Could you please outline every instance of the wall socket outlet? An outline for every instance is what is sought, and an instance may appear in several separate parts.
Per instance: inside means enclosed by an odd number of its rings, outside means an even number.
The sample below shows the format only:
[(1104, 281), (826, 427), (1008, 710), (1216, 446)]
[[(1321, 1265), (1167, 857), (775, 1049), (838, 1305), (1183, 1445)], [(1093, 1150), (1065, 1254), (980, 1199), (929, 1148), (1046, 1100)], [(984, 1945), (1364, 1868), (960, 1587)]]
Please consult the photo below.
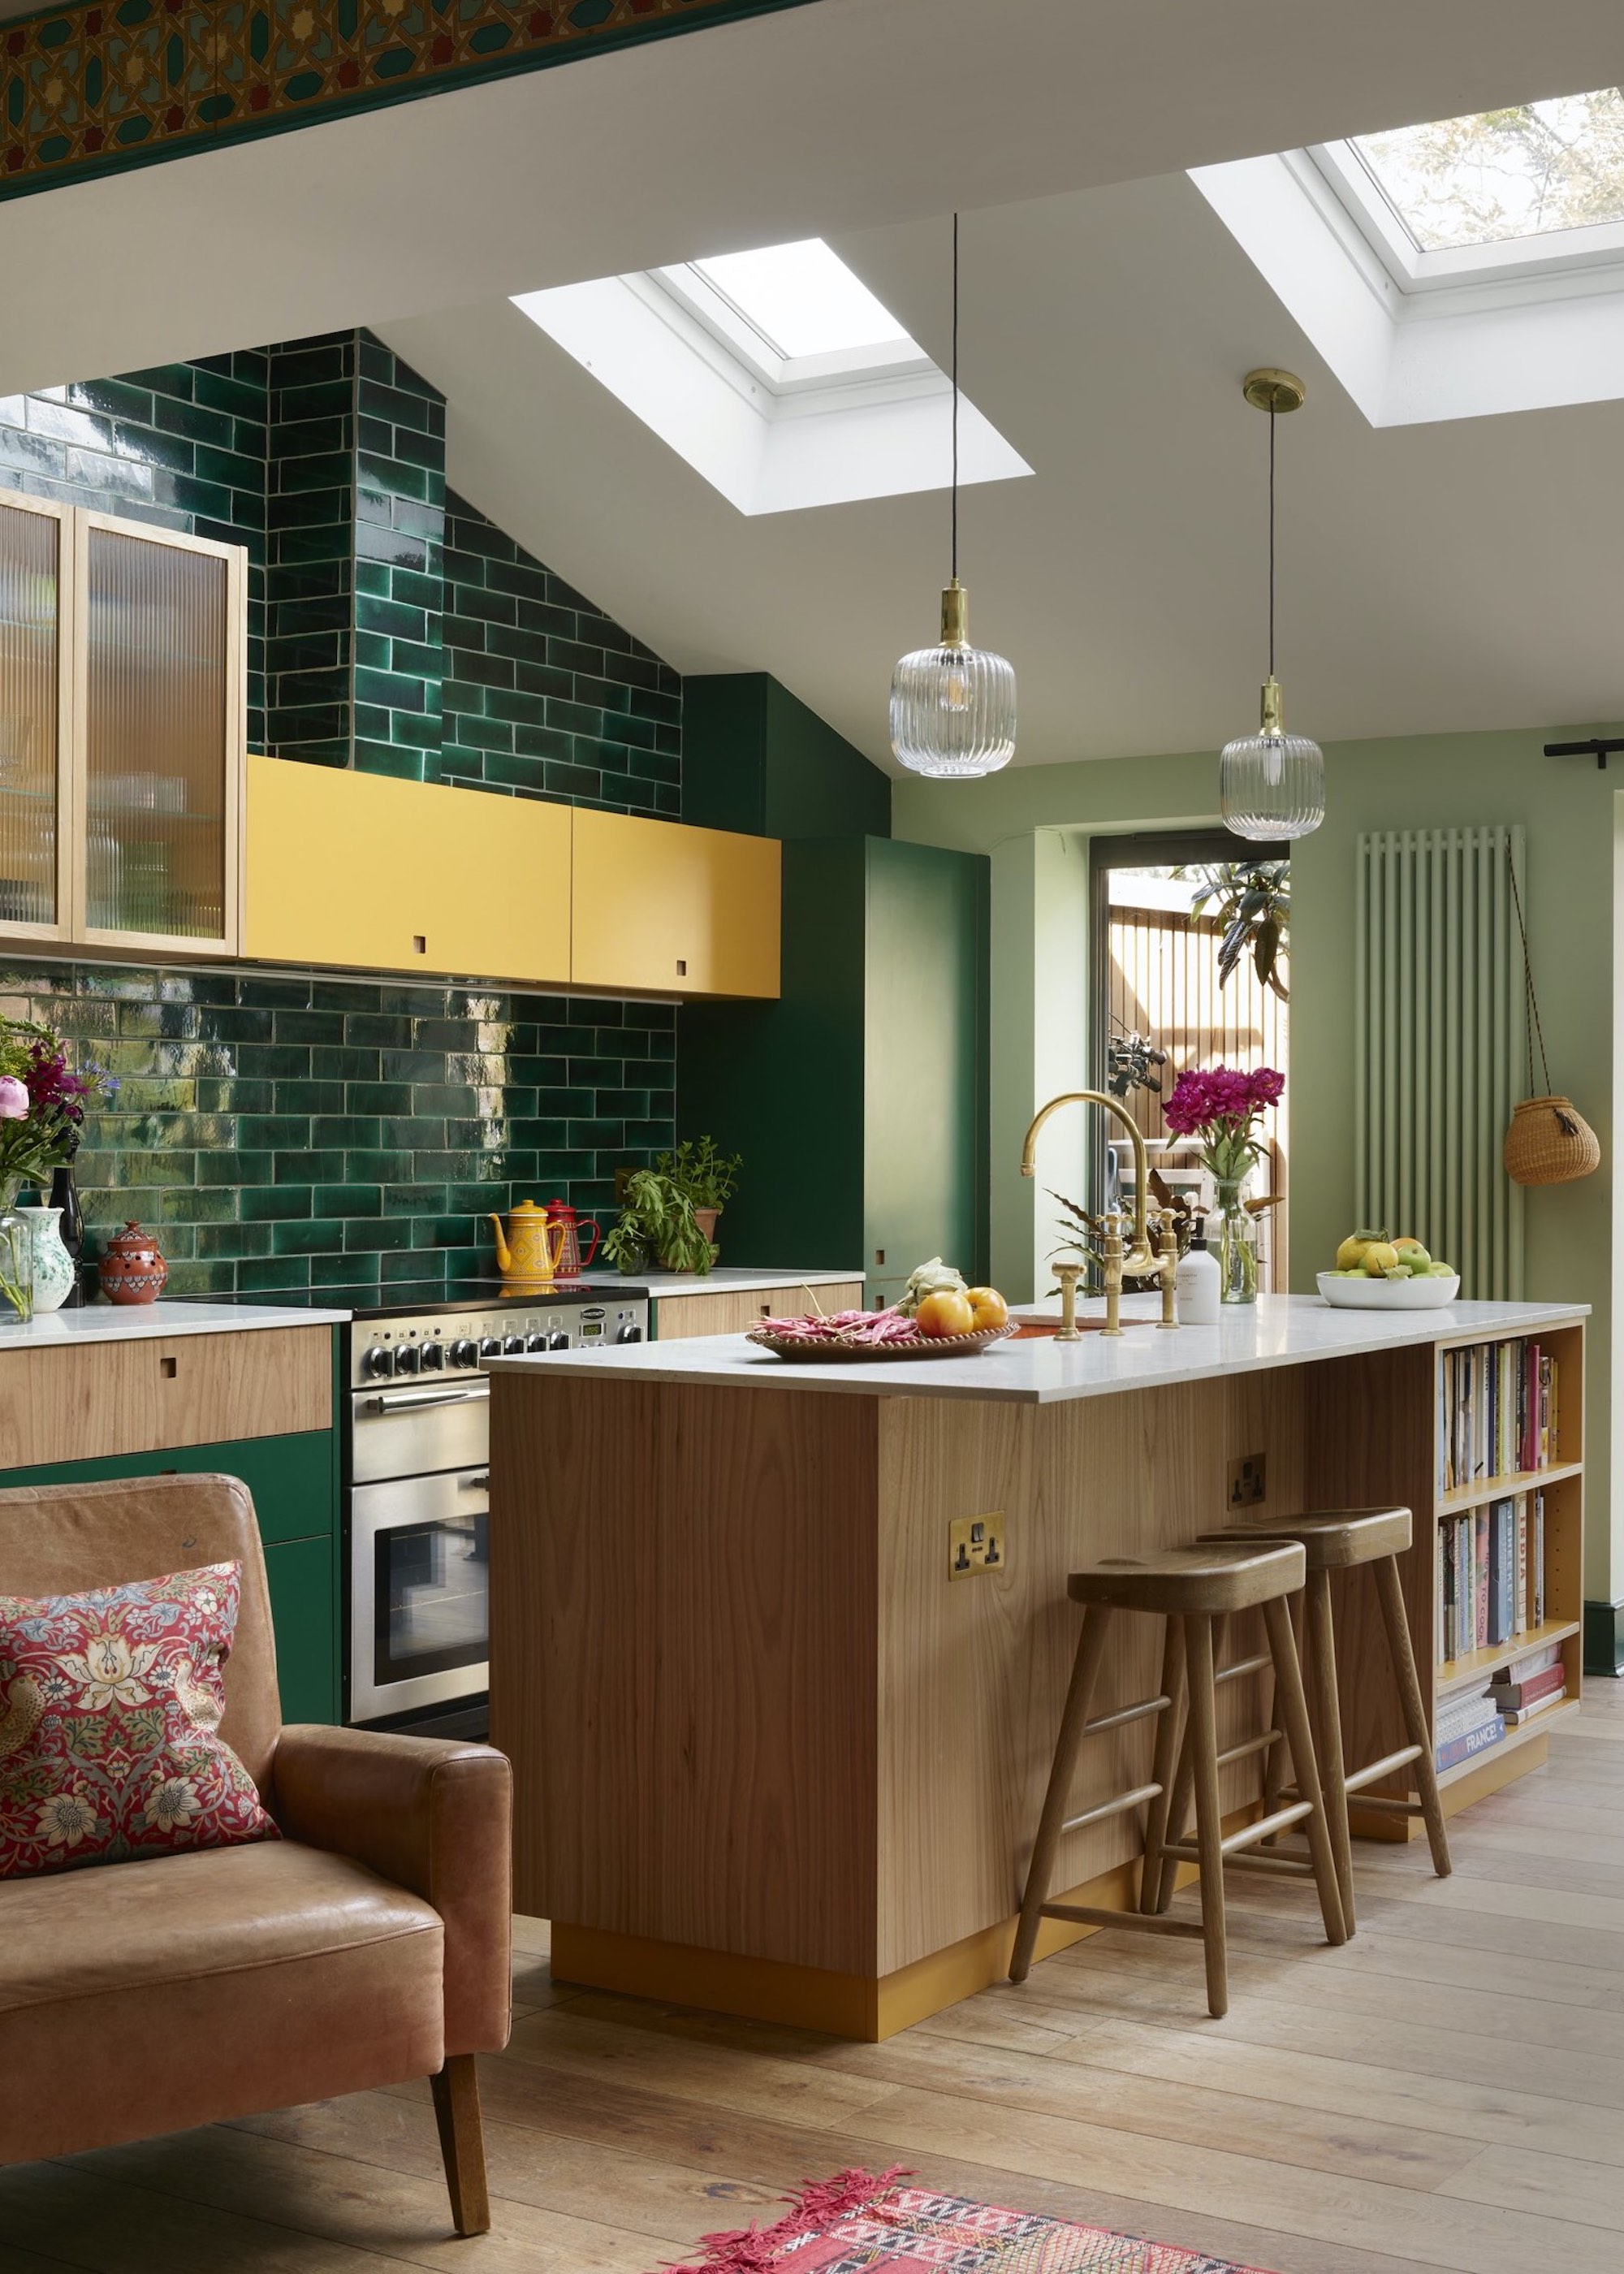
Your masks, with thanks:
[(1234, 1512), (1261, 1505), (1267, 1501), (1267, 1463), (1265, 1455), (1260, 1453), (1231, 1460), (1228, 1469), (1228, 1509)]
[(1002, 1511), (989, 1514), (951, 1519), (949, 1529), (950, 1562), (949, 1577), (954, 1580), (1000, 1571), (1006, 1568), (1008, 1554), (1004, 1517)]

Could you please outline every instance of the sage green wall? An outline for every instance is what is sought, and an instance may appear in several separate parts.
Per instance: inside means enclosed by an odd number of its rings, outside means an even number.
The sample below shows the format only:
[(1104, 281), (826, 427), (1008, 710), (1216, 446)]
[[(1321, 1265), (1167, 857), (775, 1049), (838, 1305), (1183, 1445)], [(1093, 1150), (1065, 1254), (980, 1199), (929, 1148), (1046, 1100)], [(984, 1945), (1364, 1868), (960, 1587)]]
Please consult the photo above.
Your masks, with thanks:
[[(1364, 830), (1521, 823), (1528, 836), (1526, 892), (1530, 945), (1555, 1087), (1569, 1091), (1602, 1140), (1603, 1171), (1583, 1184), (1529, 1193), (1526, 1285), (1531, 1299), (1580, 1299), (1592, 1304), (1587, 1406), (1590, 1507), (1586, 1593), (1595, 1600), (1624, 1597), (1624, 1493), (1610, 1477), (1612, 1290), (1624, 1243), (1613, 1215), (1614, 1020), (1624, 981), (1624, 948), (1613, 923), (1624, 844), (1616, 782), (1584, 759), (1545, 760), (1540, 747), (1554, 730), (1345, 742), (1327, 749), (1327, 821), (1294, 849), (1289, 1114), (1292, 1285), (1308, 1291), (1352, 1220), (1353, 950), (1356, 838)], [(995, 1277), (1021, 1294), (1030, 1286), (1048, 1201), (1016, 1174), (1021, 1131), (1034, 1107), (1086, 1071), (1081, 989), (1089, 835), (1215, 821), (1216, 756), (1204, 753), (1011, 770), (978, 783), (898, 783), (892, 802), (897, 837), (992, 854), (992, 1262)], [(1041, 1182), (1057, 1183), (1065, 1161), (1050, 1161), (1046, 1137)]]

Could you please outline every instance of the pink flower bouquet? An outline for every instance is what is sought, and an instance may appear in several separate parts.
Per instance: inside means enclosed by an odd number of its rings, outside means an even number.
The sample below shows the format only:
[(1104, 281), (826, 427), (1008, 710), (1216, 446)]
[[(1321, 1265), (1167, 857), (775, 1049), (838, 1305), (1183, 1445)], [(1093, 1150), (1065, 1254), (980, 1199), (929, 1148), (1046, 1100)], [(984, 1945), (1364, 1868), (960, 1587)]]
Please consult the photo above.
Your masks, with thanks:
[(1260, 1112), (1279, 1103), (1283, 1093), (1284, 1077), (1279, 1071), (1266, 1066), (1249, 1073), (1222, 1066), (1181, 1073), (1163, 1111), (1167, 1126), (1175, 1135), (1199, 1140), (1204, 1163), (1219, 1185), (1240, 1185), (1265, 1151), (1257, 1128)]

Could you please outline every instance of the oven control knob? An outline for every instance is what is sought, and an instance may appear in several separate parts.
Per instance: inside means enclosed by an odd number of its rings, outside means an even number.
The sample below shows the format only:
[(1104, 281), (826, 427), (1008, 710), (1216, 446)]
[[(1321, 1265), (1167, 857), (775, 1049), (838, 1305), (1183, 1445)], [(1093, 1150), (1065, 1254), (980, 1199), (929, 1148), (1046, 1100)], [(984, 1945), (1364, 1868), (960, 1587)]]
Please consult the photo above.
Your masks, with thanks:
[(421, 1369), (425, 1372), (443, 1371), (446, 1358), (445, 1348), (440, 1342), (429, 1342), (421, 1345)]
[(569, 1336), (564, 1330), (555, 1329), (546, 1337), (546, 1347), (551, 1351), (568, 1350), (570, 1346)]
[(421, 1352), (419, 1346), (414, 1344), (407, 1344), (398, 1347), (395, 1355), (395, 1373), (402, 1375), (415, 1375), (420, 1371)]
[(620, 1325), (617, 1332), (616, 1339), (619, 1344), (632, 1344), (641, 1342), (643, 1338), (643, 1329), (640, 1326), (629, 1323)]
[(375, 1379), (385, 1378), (392, 1375), (395, 1370), (395, 1352), (387, 1347), (374, 1345), (366, 1350), (362, 1361), (362, 1371), (366, 1377)]
[(550, 1346), (549, 1338), (545, 1332), (534, 1332), (528, 1337), (524, 1347), (529, 1353), (545, 1352)]
[(485, 1337), (481, 1342), (479, 1347), (479, 1355), (483, 1358), (492, 1358), (502, 1355), (503, 1344), (500, 1337), (492, 1336)]
[(459, 1367), (470, 1367), (477, 1365), (479, 1355), (478, 1344), (474, 1339), (464, 1337), (455, 1339), (450, 1349), (451, 1364)]
[(519, 1334), (507, 1336), (502, 1344), (503, 1353), (508, 1355), (523, 1354), (526, 1346), (525, 1337)]

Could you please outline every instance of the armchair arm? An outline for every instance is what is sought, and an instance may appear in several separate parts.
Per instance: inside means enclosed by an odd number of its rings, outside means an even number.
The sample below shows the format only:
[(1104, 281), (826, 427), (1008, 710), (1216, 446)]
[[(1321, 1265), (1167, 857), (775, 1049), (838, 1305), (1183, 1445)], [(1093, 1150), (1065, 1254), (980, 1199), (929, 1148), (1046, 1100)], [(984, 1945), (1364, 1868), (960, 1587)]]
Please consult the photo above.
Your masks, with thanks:
[(283, 1727), (274, 1761), (274, 1811), (285, 1834), (297, 1841), (354, 1859), (431, 1903), (445, 1922), (446, 2056), (500, 2049), (510, 2027), (511, 1767), (505, 1756), (486, 1746), (318, 1725)]

